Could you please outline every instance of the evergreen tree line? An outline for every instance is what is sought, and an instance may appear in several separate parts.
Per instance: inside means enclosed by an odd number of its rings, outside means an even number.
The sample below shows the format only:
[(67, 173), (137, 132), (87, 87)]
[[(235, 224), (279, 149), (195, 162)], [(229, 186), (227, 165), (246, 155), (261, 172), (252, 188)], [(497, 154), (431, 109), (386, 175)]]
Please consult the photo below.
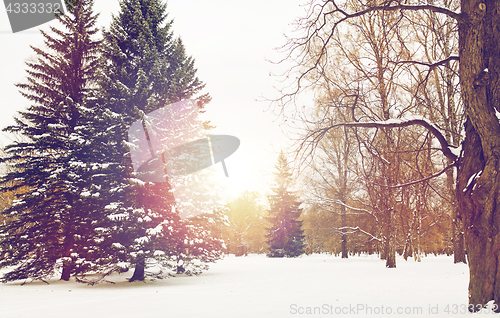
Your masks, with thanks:
[[(213, 210), (210, 202), (205, 202), (205, 213), (182, 220), (176, 210), (173, 185), (169, 181), (158, 183), (144, 182), (135, 177), (130, 156), (130, 145), (127, 141), (127, 130), (134, 121), (141, 120), (145, 114), (180, 100), (195, 98), (199, 113), (210, 100), (209, 94), (200, 94), (205, 85), (197, 77), (193, 59), (187, 55), (181, 39), (173, 36), (172, 21), (167, 18), (166, 4), (159, 0), (125, 0), (120, 2), (120, 11), (101, 35), (96, 26), (97, 16), (93, 11), (93, 0), (66, 0), (67, 14), (58, 17), (61, 28), (51, 27), (52, 34), (42, 31), (45, 48), (32, 47), (37, 58), (27, 63), (27, 81), (16, 85), (32, 104), (15, 119), (15, 124), (3, 130), (17, 136), (17, 140), (8, 145), (1, 161), (8, 171), (1, 177), (1, 190), (8, 203), (2, 213), (4, 223), (0, 225), (0, 267), (8, 269), (0, 280), (4, 282), (19, 280), (46, 280), (58, 274), (66, 281), (73, 277), (81, 282), (95, 283), (116, 272), (123, 272), (135, 268), (130, 281), (143, 280), (148, 276), (159, 277), (175, 273), (199, 274), (211, 262), (220, 257), (223, 244), (215, 224), (221, 220), (221, 211)], [(209, 125), (199, 122), (195, 128), (201, 131)]]

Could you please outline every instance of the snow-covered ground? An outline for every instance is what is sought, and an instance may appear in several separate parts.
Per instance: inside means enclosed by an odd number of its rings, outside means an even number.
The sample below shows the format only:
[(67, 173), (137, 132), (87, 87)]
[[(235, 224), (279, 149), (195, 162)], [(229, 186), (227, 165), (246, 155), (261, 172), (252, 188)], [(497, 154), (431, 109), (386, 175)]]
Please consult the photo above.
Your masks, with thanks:
[(384, 262), (373, 256), (352, 257), (347, 260), (327, 255), (313, 255), (292, 259), (272, 259), (259, 254), (246, 257), (230, 256), (212, 265), (210, 270), (197, 277), (179, 276), (147, 283), (137, 282), (129, 283), (125, 280), (131, 276), (131, 272), (113, 278), (116, 284), (101, 284), (93, 287), (73, 282), (63, 282), (55, 280), (48, 285), (42, 282), (24, 284), (0, 284), (0, 318), (23, 317), (87, 317), (91, 318), (110, 317), (219, 317), (334, 317), (338, 316), (367, 317), (401, 316), (406, 317), (475, 317), (466, 312), (468, 276), (468, 267), (463, 264), (453, 264), (453, 258), (444, 256), (428, 256), (418, 263), (411, 260), (407, 262), (399, 257), (396, 269), (387, 269)]

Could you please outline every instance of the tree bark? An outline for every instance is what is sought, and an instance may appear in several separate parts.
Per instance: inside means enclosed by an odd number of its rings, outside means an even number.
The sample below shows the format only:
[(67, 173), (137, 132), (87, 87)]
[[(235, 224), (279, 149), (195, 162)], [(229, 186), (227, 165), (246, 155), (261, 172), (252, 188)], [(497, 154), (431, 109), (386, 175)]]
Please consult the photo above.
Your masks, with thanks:
[(71, 270), (71, 263), (65, 261), (63, 265), (63, 269), (60, 280), (68, 281), (70, 280)]
[(387, 210), (388, 216), (389, 224), (387, 224), (387, 229), (386, 254), (386, 267), (389, 268), (396, 268), (396, 249), (395, 244), (394, 221), (394, 212), (392, 208), (389, 208), (388, 212)]
[[(463, 232), (463, 224), (458, 214), (457, 207), (456, 199), (455, 182), (453, 174), (453, 170), (449, 169), (451, 170), (446, 171), (447, 181), (447, 188), (450, 194), (450, 199), (452, 200), (450, 217), (451, 221), (451, 240), (453, 248), (454, 263), (467, 263), (466, 259), (464, 243)], [(448, 160), (448, 164), (451, 164), (450, 160)]]
[[(455, 224), (454, 228), (455, 232), (454, 235), (454, 239), (453, 243), (454, 247), (454, 263), (462, 263), (466, 264), (467, 263), (466, 256), (465, 245), (462, 227), (462, 222), (461, 222), (457, 219), (458, 227)], [(457, 218), (457, 217), (455, 214), (455, 218)]]
[[(453, 70), (450, 62), (448, 62), (444, 71), (445, 73), (445, 80), (447, 101), (446, 110), (443, 102), (443, 109), (440, 111), (448, 116), (444, 116), (444, 121), (446, 129), (445, 133), (445, 137), (449, 143), (455, 146), (458, 146), (460, 142), (460, 133), (461, 128), (458, 125), (456, 114), (456, 109), (454, 100), (455, 88), (453, 85)], [(453, 247), (454, 263), (467, 263), (466, 259), (463, 234), (463, 225), (461, 221), (458, 217), (455, 189), (455, 180), (453, 170), (446, 171), (447, 181), (447, 188), (452, 202), (451, 219), (451, 234)], [(452, 52), (447, 48), (446, 51), (449, 56)], [(447, 159), (448, 165), (452, 163), (450, 159)], [(448, 42), (444, 44), (448, 47)]]
[(71, 248), (71, 242), (69, 230), (67, 230), (64, 245), (64, 252), (63, 263), (62, 272), (60, 280), (69, 281), (70, 279), (72, 269)]
[(129, 282), (138, 281), (144, 281), (145, 277), (145, 259), (142, 258), (137, 261), (133, 275), (129, 280)]
[(500, 232), (500, 124), (495, 112), (500, 110), (500, 80), (500, 0), (461, 0), (462, 13), (459, 24), (460, 82), (462, 95), (468, 120), (466, 124), (466, 135), (463, 145), (463, 156), (460, 162), (457, 177), (457, 196), (459, 213), (464, 225), (465, 240), (470, 270), (469, 303), (474, 305), (471, 309), (478, 310), (477, 305), (483, 305), (492, 300), (500, 304), (500, 273), (499, 268)]
[(417, 216), (416, 233), (416, 251), (414, 251), (414, 257), (417, 262), (421, 262), (421, 251), (420, 236), (421, 222), (422, 218), (420, 213), (419, 212)]
[(452, 235), (454, 263), (462, 263), (466, 264), (467, 262), (466, 257), (466, 253), (464, 245), (465, 245), (463, 234), (463, 226), (461, 221), (458, 217), (458, 213), (455, 208), (453, 212), (452, 227)]
[[(73, 233), (74, 231), (73, 226), (74, 222), (73, 219), (73, 215), (70, 215), (66, 225), (64, 234), (63, 251), (64, 251), (63, 258), (63, 267), (61, 276), (60, 280), (69, 281), (71, 276), (71, 274), (73, 267), (73, 260), (71, 257), (72, 249), (74, 242)], [(73, 203), (72, 196), (70, 195), (69, 201), (72, 206)]]
[(345, 233), (346, 221), (346, 209), (344, 205), (340, 205), (341, 213), (341, 225), (342, 229), (341, 238), (341, 258), (348, 258), (347, 243), (347, 234)]
[(406, 238), (405, 243), (404, 249), (403, 252), (403, 256), (405, 261), (409, 258), (407, 257), (411, 257), (413, 254), (411, 242), (410, 235), (410, 230)]

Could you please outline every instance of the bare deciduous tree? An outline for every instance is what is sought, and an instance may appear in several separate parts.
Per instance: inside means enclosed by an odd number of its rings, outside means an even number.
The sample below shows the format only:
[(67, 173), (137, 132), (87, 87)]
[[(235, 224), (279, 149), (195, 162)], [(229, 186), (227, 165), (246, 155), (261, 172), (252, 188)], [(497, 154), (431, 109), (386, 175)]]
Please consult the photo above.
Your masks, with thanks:
[[(410, 13), (434, 13), (446, 17), (458, 25), (458, 54), (445, 56), (439, 60), (430, 60), (425, 56), (404, 54), (388, 56), (392, 59), (384, 70), (394, 71), (397, 66), (412, 65), (427, 69), (427, 73), (421, 82), (428, 81), (435, 69), (450, 68), (451, 61), (459, 61), (459, 73), (460, 91), (465, 121), (465, 136), (460, 152), (455, 148), (454, 141), (446, 137), (442, 129), (432, 122), (436, 118), (412, 117), (393, 117), (386, 107), (383, 119), (375, 120), (366, 115), (350, 122), (324, 123), (305, 137), (301, 150), (312, 149), (330, 130), (340, 127), (370, 128), (380, 130), (387, 138), (386, 147), (392, 140), (390, 130), (419, 126), (433, 136), (433, 142), (449, 162), (440, 171), (406, 184), (427, 181), (446, 172), (454, 166), (458, 167), (456, 185), (457, 215), (464, 223), (464, 235), (470, 270), (469, 304), (482, 306), (491, 300), (500, 303), (500, 230), (500, 122), (500, 0), (461, 0), (458, 10), (448, 3), (413, 1), (373, 1), (311, 0), (309, 14), (298, 23), (303, 35), (290, 39), (284, 47), (288, 53), (287, 58), (293, 60), (297, 65), (286, 75), (295, 81), (292, 90), (283, 91), (282, 98), (275, 104), (282, 114), (290, 113), (286, 110), (297, 94), (318, 84), (320, 74), (327, 65), (333, 44), (338, 35), (347, 36), (344, 31), (350, 23), (359, 23), (376, 13), (394, 13), (393, 18), (386, 25), (399, 35), (405, 35), (405, 29), (414, 22)], [(403, 108), (410, 107), (411, 100), (400, 99), (396, 102)], [(370, 26), (360, 24), (360, 32), (371, 32)], [(386, 184), (388, 190), (400, 185), (392, 181)], [(425, 103), (422, 92), (417, 89), (416, 96)], [(382, 143), (379, 153), (387, 151)], [(363, 60), (362, 69), (370, 70)], [(382, 81), (378, 81), (377, 89), (381, 89)], [(394, 51), (401, 53), (405, 51), (401, 48)], [(390, 171), (381, 171), (391, 177)], [(382, 31), (375, 31), (376, 35), (382, 35)], [(480, 308), (472, 305), (472, 311)], [(388, 202), (388, 210), (393, 203)], [(401, 43), (407, 42), (401, 37)], [(375, 95), (365, 97), (373, 99)]]

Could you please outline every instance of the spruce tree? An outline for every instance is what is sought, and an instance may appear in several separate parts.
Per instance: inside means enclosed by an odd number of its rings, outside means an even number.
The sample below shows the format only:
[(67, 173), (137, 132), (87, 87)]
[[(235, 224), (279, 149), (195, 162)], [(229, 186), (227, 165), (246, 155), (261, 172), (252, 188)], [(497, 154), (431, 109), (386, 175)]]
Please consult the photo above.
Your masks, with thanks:
[(50, 27), (55, 36), (42, 32), (46, 49), (32, 47), (37, 56), (36, 61), (27, 62), (27, 83), (17, 84), (23, 96), (33, 103), (26, 111), (22, 111), (13, 126), (7, 127), (5, 131), (16, 134), (19, 139), (5, 148), (6, 155), (1, 161), (9, 166), (8, 172), (1, 177), (2, 192), (14, 192), (18, 198), (3, 213), (11, 222), (0, 225), (0, 267), (10, 267), (8, 272), (0, 279), (4, 282), (23, 279), (45, 280), (61, 270), (61, 279), (68, 281), (71, 275), (87, 271), (93, 266), (86, 261), (87, 243), (93, 240), (93, 231), (90, 225), (93, 211), (87, 208), (87, 189), (92, 187), (86, 176), (85, 141), (82, 136), (89, 95), (95, 83), (100, 41), (93, 39), (97, 31), (95, 27), (97, 15), (92, 12), (93, 0), (65, 1), (69, 12), (57, 18), (65, 30)]
[(290, 190), (293, 181), (291, 169), (288, 163), (286, 156), (281, 151), (276, 165), (275, 180), (275, 187), (272, 188), (273, 194), (269, 196), (270, 206), (268, 220), (271, 224), (271, 227), (267, 228), (268, 232), (267, 237), (268, 250), (267, 257), (296, 257), (304, 253), (303, 230), (301, 229), (302, 221), (298, 220), (301, 214), (302, 210), (296, 196)]
[[(176, 210), (171, 184), (167, 182), (144, 182), (135, 175), (131, 159), (127, 132), (131, 125), (138, 120), (144, 121), (148, 114), (172, 103), (191, 98), (197, 98), (198, 113), (211, 98), (207, 94), (195, 97), (205, 86), (196, 76), (193, 59), (187, 55), (181, 40), (174, 38), (171, 28), (172, 21), (167, 20), (166, 5), (158, 0), (127, 0), (120, 3), (121, 11), (113, 20), (109, 29), (104, 32), (103, 68), (99, 82), (100, 87), (95, 101), (100, 113), (95, 116), (96, 122), (93, 126), (94, 144), (99, 150), (96, 154), (96, 161), (100, 163), (94, 177), (102, 187), (98, 190), (104, 215), (96, 224), (103, 237), (97, 248), (100, 252), (95, 262), (101, 264), (116, 264), (109, 270), (116, 270), (116, 266), (128, 269), (130, 263), (135, 269), (130, 281), (145, 280), (148, 261), (154, 260), (168, 270), (177, 271), (179, 266), (190, 273), (198, 273), (197, 269), (206, 267), (193, 259), (213, 260), (218, 257), (221, 243), (211, 244), (205, 247), (197, 246), (196, 255), (192, 254), (193, 248), (199, 240), (194, 237), (210, 232), (199, 230), (199, 222), (182, 221)], [(203, 123), (192, 123), (198, 125), (200, 129)]]

